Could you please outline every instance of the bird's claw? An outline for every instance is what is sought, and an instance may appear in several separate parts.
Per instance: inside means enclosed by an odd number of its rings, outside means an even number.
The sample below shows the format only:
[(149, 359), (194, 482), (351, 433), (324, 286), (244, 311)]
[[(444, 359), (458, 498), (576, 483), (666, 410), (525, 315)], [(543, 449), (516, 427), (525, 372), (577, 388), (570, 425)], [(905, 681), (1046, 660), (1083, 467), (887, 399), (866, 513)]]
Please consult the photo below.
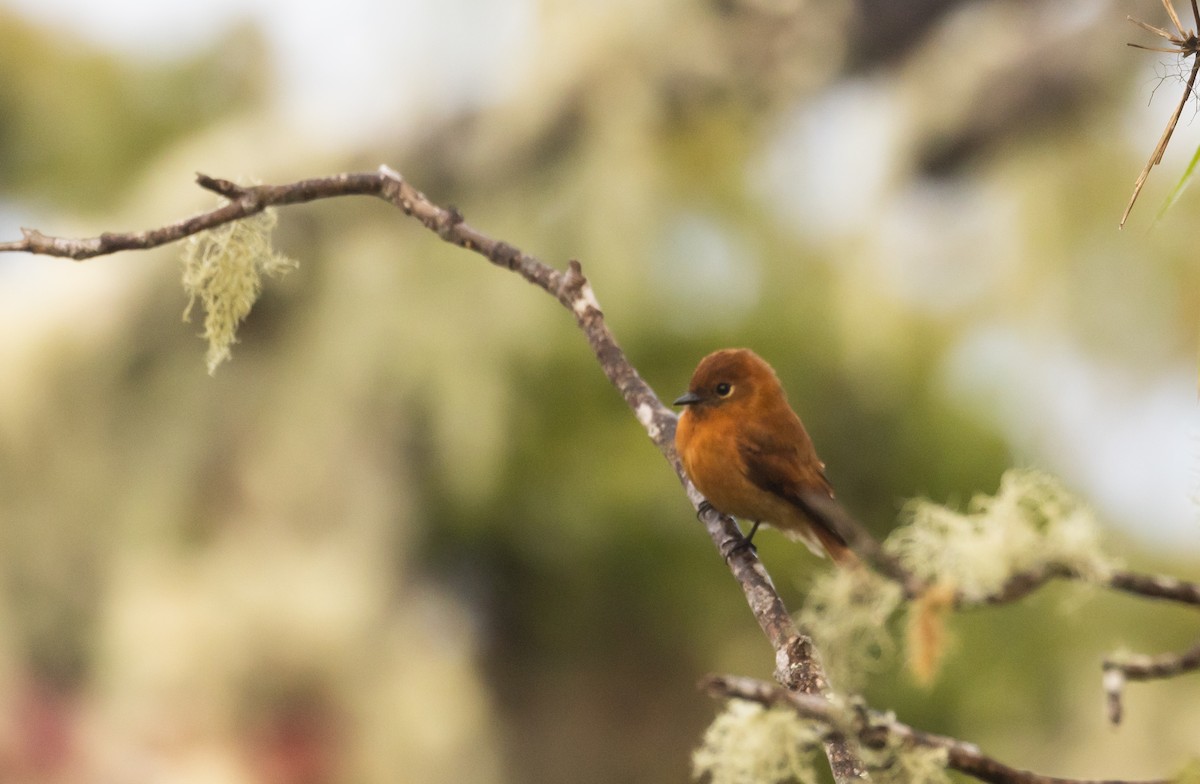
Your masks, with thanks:
[(741, 551), (748, 550), (756, 554), (757, 554), (757, 547), (749, 537), (742, 537), (741, 540), (733, 544), (732, 548), (730, 548), (726, 557), (729, 558)]
[(731, 538), (724, 541), (722, 545), (722, 550), (727, 561), (732, 558), (741, 551), (748, 550), (757, 555), (757, 546), (752, 542), (754, 530), (752, 530), (750, 536), (743, 536), (736, 539)]

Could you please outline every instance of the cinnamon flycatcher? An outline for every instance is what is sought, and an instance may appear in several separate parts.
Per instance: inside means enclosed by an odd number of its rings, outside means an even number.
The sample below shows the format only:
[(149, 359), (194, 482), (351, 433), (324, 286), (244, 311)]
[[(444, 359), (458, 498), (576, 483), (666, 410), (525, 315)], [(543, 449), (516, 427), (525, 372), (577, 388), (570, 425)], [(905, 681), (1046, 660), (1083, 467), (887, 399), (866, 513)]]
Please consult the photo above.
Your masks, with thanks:
[(674, 403), (686, 407), (678, 422), (674, 444), (689, 478), (712, 506), (720, 512), (754, 522), (745, 542), (750, 543), (759, 525), (765, 522), (807, 545), (817, 556), (826, 553), (841, 567), (858, 561), (832, 523), (819, 511), (834, 495), (810, 438), (796, 413), (790, 407), (784, 390), (771, 366), (749, 349), (723, 349), (706, 356), (693, 373), (687, 392)]

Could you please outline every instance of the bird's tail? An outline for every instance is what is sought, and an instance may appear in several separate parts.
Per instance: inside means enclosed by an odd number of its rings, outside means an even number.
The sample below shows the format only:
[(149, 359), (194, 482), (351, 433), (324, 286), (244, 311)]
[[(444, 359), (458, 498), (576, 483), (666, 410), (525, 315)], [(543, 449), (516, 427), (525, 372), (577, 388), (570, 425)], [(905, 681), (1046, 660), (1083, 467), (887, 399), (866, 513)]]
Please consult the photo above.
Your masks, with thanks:
[(849, 568), (861, 566), (861, 562), (857, 555), (849, 548), (844, 539), (840, 536), (824, 526), (819, 524), (812, 526), (812, 530), (815, 534), (821, 545), (835, 564), (842, 568)]
[(791, 525), (779, 529), (790, 539), (804, 543), (813, 554), (819, 557), (829, 556), (838, 567), (860, 566), (861, 561), (849, 547), (844, 538), (829, 527), (819, 522), (811, 522), (811, 515), (809, 519), (796, 521)]

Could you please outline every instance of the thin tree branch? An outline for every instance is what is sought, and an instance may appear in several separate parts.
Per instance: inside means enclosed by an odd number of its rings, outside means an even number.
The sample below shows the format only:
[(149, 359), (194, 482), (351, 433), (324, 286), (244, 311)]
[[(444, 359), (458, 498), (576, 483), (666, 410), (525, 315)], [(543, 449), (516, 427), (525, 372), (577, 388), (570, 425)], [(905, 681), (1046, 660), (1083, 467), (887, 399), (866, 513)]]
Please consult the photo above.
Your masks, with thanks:
[(1036, 591), (1053, 579), (1071, 579), (1079, 576), (1075, 570), (1060, 564), (1052, 563), (1040, 567), (1010, 575), (997, 592), (973, 601), (967, 601), (960, 595), (956, 600), (956, 605), (961, 609), (973, 607), (999, 605), (1014, 602)]
[[(1200, 607), (1200, 584), (1165, 575), (1154, 575), (1121, 570), (1114, 572), (1105, 580), (1097, 584), (1111, 590), (1149, 599), (1157, 599)], [(1070, 566), (1058, 563), (1047, 563), (1038, 568), (1012, 574), (997, 593), (969, 602), (960, 597), (956, 603), (961, 608), (1004, 604), (1016, 601), (1034, 592), (1052, 580), (1057, 579), (1085, 580), (1089, 579)]]
[[(1200, 670), (1200, 642), (1192, 648), (1180, 653), (1154, 655), (1142, 654), (1111, 654), (1102, 663), (1102, 684), (1105, 692), (1108, 719), (1114, 725), (1120, 724), (1123, 716), (1122, 692), (1127, 681), (1142, 681), (1171, 678)], [(1125, 571), (1115, 571), (1101, 585), (1114, 591), (1126, 593), (1142, 598), (1168, 601), (1200, 607), (1200, 584), (1165, 575), (1154, 575)], [(1053, 579), (1085, 579), (1082, 575), (1067, 565), (1052, 563), (1036, 569), (1011, 575), (999, 592), (969, 605), (960, 599), (957, 603), (958, 608), (1008, 603), (1029, 595)]]
[(1200, 642), (1191, 648), (1184, 652), (1158, 655), (1136, 654), (1110, 655), (1103, 662), (1103, 684), (1106, 694), (1109, 720), (1114, 725), (1119, 724), (1123, 716), (1122, 695), (1126, 681), (1144, 681), (1170, 678), (1200, 669)]
[[(1110, 655), (1103, 663), (1103, 683), (1107, 698), (1109, 720), (1115, 725), (1120, 723), (1123, 713), (1122, 694), (1125, 681), (1143, 681), (1170, 678), (1200, 670), (1200, 642), (1183, 653), (1153, 655), (1143, 654)], [(1128, 572), (1117, 572), (1109, 579), (1109, 586), (1115, 589), (1148, 598), (1160, 599), (1200, 606), (1200, 585), (1166, 575), (1146, 575)]]
[[(373, 195), (398, 207), (447, 242), (475, 252), (551, 294), (572, 313), (602, 369), (677, 474), (700, 519), (743, 590), (750, 607), (776, 653), (776, 675), (787, 688), (812, 696), (813, 700), (828, 701), (828, 683), (810, 640), (797, 629), (767, 572), (750, 548), (735, 547), (743, 539), (734, 521), (713, 511), (687, 479), (673, 446), (676, 418), (634, 369), (605, 323), (603, 313), (578, 261), (570, 261), (565, 271), (558, 270), (506, 243), (494, 239), (468, 225), (457, 209), (438, 207), (393, 170), (383, 165), (376, 173), (343, 174), (280, 185), (244, 186), (198, 173), (197, 184), (228, 199), (228, 204), (179, 222), (140, 232), (103, 234), (94, 238), (76, 239), (51, 237), (31, 229), (22, 229), (23, 240), (0, 243), (0, 252), (17, 251), (82, 260), (126, 250), (141, 250), (161, 246), (254, 214), (270, 207), (352, 195)], [(825, 738), (825, 750), (837, 784), (870, 780), (852, 745), (835, 732)]]
[[(743, 699), (771, 707), (786, 705), (802, 717), (816, 721), (836, 731), (839, 735), (853, 737), (865, 747), (878, 750), (897, 745), (905, 745), (945, 751), (947, 755), (947, 767), (991, 784), (1134, 784), (1115, 780), (1098, 781), (1053, 777), (1015, 768), (986, 755), (975, 745), (961, 740), (922, 731), (898, 721), (893, 716), (863, 707), (844, 708), (810, 695), (786, 690), (768, 682), (740, 676), (723, 675), (709, 677), (701, 682), (701, 688), (714, 697)], [(1160, 779), (1142, 784), (1164, 784)]]
[(35, 229), (22, 228), (22, 240), (0, 243), (0, 252), (13, 251), (69, 258), (79, 261), (127, 250), (143, 250), (165, 245), (226, 223), (256, 214), (271, 206), (299, 203), (337, 196), (360, 194), (382, 196), (384, 181), (379, 174), (346, 174), (277, 186), (242, 187), (228, 181), (197, 173), (196, 180), (201, 187), (228, 198), (230, 202), (210, 211), (161, 227), (140, 232), (114, 233), (107, 232), (92, 238), (74, 239), (48, 236)]
[(1159, 599), (1197, 606), (1200, 606), (1200, 584), (1164, 575), (1150, 575), (1124, 571), (1117, 571), (1108, 579), (1107, 586), (1115, 590), (1147, 598)]
[[(1102, 684), (1105, 692), (1108, 719), (1114, 725), (1120, 724), (1123, 716), (1122, 692), (1127, 681), (1142, 681), (1171, 678), (1200, 670), (1200, 642), (1185, 652), (1158, 655), (1138, 654), (1108, 655), (1102, 665)], [(1142, 598), (1170, 601), (1192, 606), (1200, 606), (1200, 584), (1164, 575), (1152, 575), (1126, 571), (1115, 571), (1101, 585), (1115, 591), (1126, 593)], [(1083, 579), (1083, 575), (1066, 565), (1050, 563), (1040, 568), (1012, 575), (999, 592), (971, 604), (957, 603), (960, 608), (974, 606), (1003, 604), (1023, 598), (1053, 579)]]

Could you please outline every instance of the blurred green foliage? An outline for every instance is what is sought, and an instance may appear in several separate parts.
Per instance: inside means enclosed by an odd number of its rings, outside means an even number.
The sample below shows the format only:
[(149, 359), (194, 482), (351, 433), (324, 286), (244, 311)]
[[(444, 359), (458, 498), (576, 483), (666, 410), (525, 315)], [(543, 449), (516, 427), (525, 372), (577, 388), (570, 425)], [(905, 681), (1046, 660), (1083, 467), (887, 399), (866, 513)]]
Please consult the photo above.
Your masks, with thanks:
[[(101, 210), (135, 183), (140, 171), (171, 143), (264, 100), (269, 72), (263, 40), (252, 26), (233, 30), (209, 49), (180, 60), (158, 63), (117, 56), (84, 42), (65, 29), (51, 30), (30, 24), (14, 11), (0, 9), (0, 26), (5, 30), (5, 44), (0, 50), (0, 176), (6, 197), (53, 205), (61, 209)], [(64, 182), (72, 183), (68, 189), (54, 185)]]
[[(670, 472), (592, 359), (570, 317), (555, 301), (372, 201), (343, 200), (281, 210), (275, 246), (302, 266), (282, 282), (269, 282), (215, 379), (204, 375), (203, 342), (178, 317), (185, 303), (172, 250), (88, 263), (118, 279), (121, 292), (29, 333), (0, 390), (0, 771), (29, 772), (18, 727), (31, 711), (23, 683), (49, 684), (72, 698), (61, 710), (77, 738), (59, 757), (97, 777), (144, 757), (175, 773), (202, 759), (234, 781), (679, 781), (717, 709), (694, 686), (710, 670), (771, 677), (772, 654)], [(1011, 463), (1037, 462), (989, 409), (1008, 387), (968, 400), (945, 381), (949, 359), (970, 329), (999, 322), (1047, 340), (1065, 334), (1096, 355), (1148, 373), (1190, 355), (1198, 286), (1187, 232), (1166, 232), (1148, 244), (1116, 246), (1111, 236), (1127, 180), (1113, 159), (1139, 165), (1111, 136), (1131, 65), (1100, 31), (1071, 73), (1012, 42), (1032, 39), (1033, 9), (1014, 3), (948, 4), (961, 14), (892, 43), (907, 55), (866, 76), (843, 68), (874, 60), (847, 47), (872, 40), (851, 4), (745, 2), (677, 4), (594, 19), (553, 2), (539, 11), (548, 30), (526, 85), (505, 105), (429, 124), (416, 136), (329, 156), (271, 157), (253, 177), (276, 182), (388, 162), (441, 204), (456, 204), (474, 226), (558, 266), (580, 258), (613, 330), (644, 378), (668, 401), (681, 392), (697, 359), (718, 346), (750, 345), (775, 365), (846, 506), (882, 535), (911, 496), (956, 502), (990, 491)], [(1114, 735), (1102, 720), (1099, 659), (1114, 647), (1176, 651), (1191, 642), (1195, 621), (1185, 612), (1057, 584), (1017, 605), (951, 616), (951, 650), (933, 687), (915, 687), (901, 656), (867, 680), (866, 697), (915, 726), (972, 740), (1013, 765), (1065, 776), (1151, 776), (1195, 745), (1193, 681), (1129, 686), (1127, 724)], [(92, 50), (9, 17), (0, 58), (0, 198), (95, 213), (123, 194), (127, 208), (192, 213), (198, 204), (169, 153), (244, 113), (261, 118), (281, 141), (297, 134), (270, 113), (265, 48), (254, 30), (234, 30), (205, 53), (151, 64)], [(815, 96), (862, 78), (881, 81), (910, 103), (886, 178), (897, 203), (939, 183), (952, 194), (927, 215), (866, 194), (847, 228), (798, 227), (763, 181), (764, 154)], [(758, 550), (792, 608), (798, 608), (813, 574), (829, 566), (767, 530)], [(1191, 562), (1169, 563), (1114, 535), (1113, 549), (1137, 566), (1189, 574)], [(1049, 107), (1035, 92), (1042, 66), (1084, 98)], [(972, 51), (1034, 70), (1000, 95), (993, 59), (978, 65)], [(969, 110), (981, 94), (1015, 108), (986, 127)], [(975, 265), (986, 271), (980, 293), (964, 298), (949, 284)], [(139, 186), (139, 171), (179, 180), (183, 196)], [(935, 138), (962, 157), (923, 160)], [(955, 44), (963, 26), (996, 37)], [(1035, 109), (1043, 119), (1032, 132), (1021, 123)], [(970, 207), (989, 204), (982, 230)]]

